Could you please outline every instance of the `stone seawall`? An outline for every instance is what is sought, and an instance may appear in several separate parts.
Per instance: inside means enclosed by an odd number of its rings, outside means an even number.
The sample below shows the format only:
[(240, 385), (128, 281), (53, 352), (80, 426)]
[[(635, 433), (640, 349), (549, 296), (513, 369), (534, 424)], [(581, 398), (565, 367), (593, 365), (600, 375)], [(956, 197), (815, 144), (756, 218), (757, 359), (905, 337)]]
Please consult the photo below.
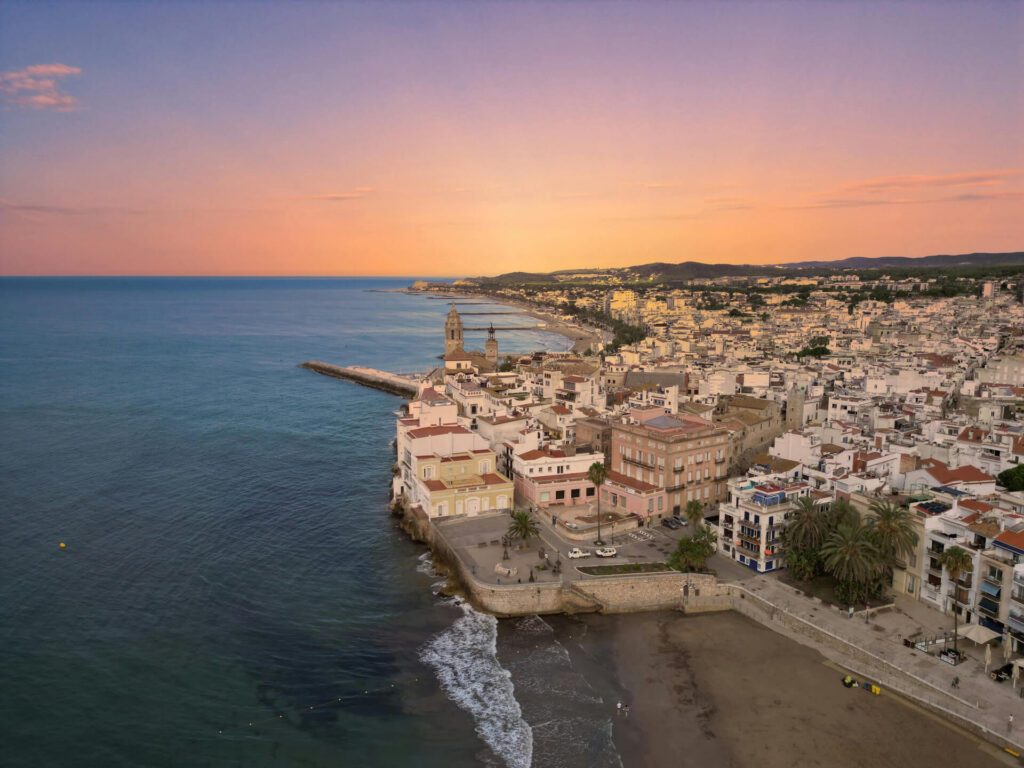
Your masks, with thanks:
[(349, 366), (345, 367), (314, 360), (301, 363), (300, 367), (307, 369), (326, 376), (347, 380), (404, 397), (414, 397), (418, 390), (416, 382), (411, 379), (389, 372), (358, 366)]

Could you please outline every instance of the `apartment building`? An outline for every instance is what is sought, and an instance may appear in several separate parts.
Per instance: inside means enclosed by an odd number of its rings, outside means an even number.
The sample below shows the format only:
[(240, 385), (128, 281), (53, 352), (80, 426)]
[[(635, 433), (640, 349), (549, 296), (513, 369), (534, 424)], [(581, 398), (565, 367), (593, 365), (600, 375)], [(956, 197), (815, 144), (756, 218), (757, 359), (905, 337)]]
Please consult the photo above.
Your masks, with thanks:
[(612, 424), (610, 467), (625, 478), (632, 478), (664, 490), (668, 497), (667, 504), (672, 511), (678, 513), (693, 499), (708, 504), (720, 501), (726, 494), (726, 479), (729, 456), (729, 432), (701, 418), (682, 415), (669, 416), (657, 408), (631, 410), (628, 421)]
[(795, 500), (810, 493), (808, 483), (788, 481), (775, 476), (738, 477), (729, 481), (729, 500), (719, 507), (719, 551), (743, 565), (762, 573), (778, 570), (786, 566), (782, 534), (789, 516), (795, 508)]

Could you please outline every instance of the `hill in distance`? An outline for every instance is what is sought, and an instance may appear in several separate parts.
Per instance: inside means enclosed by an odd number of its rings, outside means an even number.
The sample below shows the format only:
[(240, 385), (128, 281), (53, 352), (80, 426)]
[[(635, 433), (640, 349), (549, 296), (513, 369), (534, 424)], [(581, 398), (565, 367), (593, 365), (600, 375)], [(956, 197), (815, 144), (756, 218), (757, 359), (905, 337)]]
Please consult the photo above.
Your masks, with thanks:
[(529, 283), (564, 281), (570, 275), (585, 279), (586, 275), (619, 277), (624, 280), (668, 282), (736, 276), (760, 276), (790, 274), (819, 274), (853, 270), (893, 269), (916, 270), (963, 268), (976, 268), (990, 266), (1024, 265), (1024, 251), (999, 253), (976, 253), (953, 255), (936, 255), (921, 257), (856, 257), (833, 261), (808, 261), (769, 265), (716, 264), (688, 261), (676, 264), (659, 262), (619, 268), (563, 270), (549, 273), (514, 272), (489, 277), (474, 278), (478, 282)]

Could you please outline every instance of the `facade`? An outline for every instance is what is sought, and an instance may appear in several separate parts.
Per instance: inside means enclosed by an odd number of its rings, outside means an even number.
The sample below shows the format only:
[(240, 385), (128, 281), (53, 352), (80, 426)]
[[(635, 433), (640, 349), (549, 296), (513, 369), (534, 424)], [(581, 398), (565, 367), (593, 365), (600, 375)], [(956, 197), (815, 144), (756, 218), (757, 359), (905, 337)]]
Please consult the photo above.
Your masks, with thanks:
[(694, 417), (665, 415), (659, 408), (634, 410), (630, 422), (612, 424), (610, 468), (622, 476), (635, 479), (665, 490), (670, 511), (678, 514), (689, 501), (697, 500), (710, 505), (726, 496), (726, 476), (729, 457), (729, 433), (708, 421)]
[(431, 518), (461, 515), (472, 517), (488, 511), (506, 511), (513, 507), (513, 485), (511, 481), (494, 471), (496, 460), (495, 453), (487, 448), (447, 455), (414, 456), (412, 468), (413, 479), (409, 494), (409, 503), (419, 507)]
[(761, 573), (777, 570), (785, 567), (785, 553), (782, 541), (782, 534), (790, 514), (795, 509), (794, 500), (809, 494), (808, 484), (801, 482), (782, 482), (761, 478), (739, 478), (730, 481), (730, 499), (719, 508), (719, 551), (746, 566)]
[(664, 489), (652, 484), (609, 470), (605, 482), (601, 488), (601, 512), (615, 511), (635, 516), (642, 522), (659, 519), (670, 513)]
[(524, 507), (546, 508), (552, 506), (577, 506), (595, 501), (595, 488), (588, 478), (588, 471), (593, 462), (603, 463), (603, 456), (599, 454), (581, 453), (570, 456), (563, 451), (550, 449), (533, 449), (514, 456), (512, 460), (516, 506)]

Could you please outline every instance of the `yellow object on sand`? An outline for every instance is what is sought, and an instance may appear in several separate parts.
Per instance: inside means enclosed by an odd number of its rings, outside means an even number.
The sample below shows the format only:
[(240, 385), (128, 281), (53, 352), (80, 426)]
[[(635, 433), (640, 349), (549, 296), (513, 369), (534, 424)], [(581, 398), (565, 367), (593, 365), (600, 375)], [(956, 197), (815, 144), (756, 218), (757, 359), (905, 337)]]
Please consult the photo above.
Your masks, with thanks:
[(59, 548), (63, 550), (66, 549), (66, 543), (62, 541), (62, 542), (59, 543)]

